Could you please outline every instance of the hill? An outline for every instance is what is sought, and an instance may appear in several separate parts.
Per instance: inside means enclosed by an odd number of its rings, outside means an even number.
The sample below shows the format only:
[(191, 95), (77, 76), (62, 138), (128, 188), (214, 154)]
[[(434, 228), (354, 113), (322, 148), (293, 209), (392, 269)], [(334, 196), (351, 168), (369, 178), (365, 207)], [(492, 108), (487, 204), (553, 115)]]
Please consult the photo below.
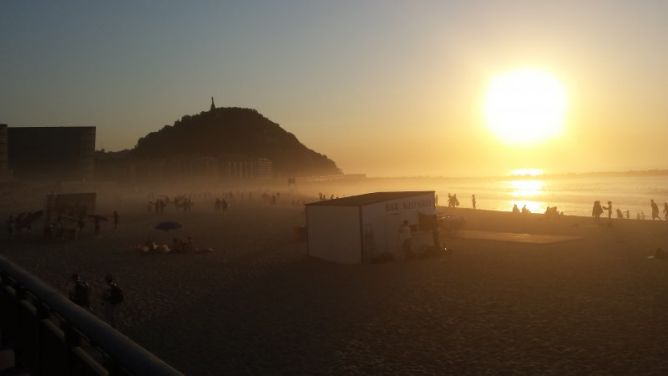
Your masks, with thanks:
[(303, 145), (293, 134), (288, 132), (253, 109), (239, 108), (214, 108), (196, 115), (186, 115), (172, 125), (168, 125), (139, 139), (137, 145), (132, 151), (133, 159), (147, 159), (183, 157), (213, 157), (223, 160), (239, 160), (251, 158), (266, 158), (272, 161), (275, 174), (281, 175), (329, 175), (342, 173), (335, 162)]

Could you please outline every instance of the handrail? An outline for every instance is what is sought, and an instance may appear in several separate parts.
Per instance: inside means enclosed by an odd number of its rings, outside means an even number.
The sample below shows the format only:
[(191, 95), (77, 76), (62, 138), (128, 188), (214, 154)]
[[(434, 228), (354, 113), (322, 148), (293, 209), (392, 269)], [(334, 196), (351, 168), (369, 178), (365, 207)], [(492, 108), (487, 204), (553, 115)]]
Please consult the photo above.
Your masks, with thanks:
[(49, 309), (57, 313), (70, 325), (98, 347), (122, 368), (133, 374), (140, 375), (182, 375), (182, 373), (173, 368), (159, 358), (101, 320), (88, 311), (71, 302), (59, 292), (31, 274), (0, 255), (0, 272), (16, 282), (21, 287), (37, 299)]

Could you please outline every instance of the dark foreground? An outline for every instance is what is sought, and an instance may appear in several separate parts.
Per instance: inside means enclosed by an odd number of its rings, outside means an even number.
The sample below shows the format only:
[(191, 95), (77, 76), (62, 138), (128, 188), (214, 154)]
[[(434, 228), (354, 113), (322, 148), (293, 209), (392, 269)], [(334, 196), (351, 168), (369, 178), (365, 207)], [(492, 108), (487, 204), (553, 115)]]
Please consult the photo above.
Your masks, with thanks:
[(239, 207), (223, 215), (210, 212), (174, 213), (168, 216), (185, 224), (181, 235), (192, 235), (200, 245), (215, 248), (215, 252), (199, 255), (138, 255), (128, 247), (150, 236), (169, 241), (174, 234), (155, 234), (151, 227), (159, 218), (147, 213), (124, 214), (122, 226), (116, 233), (107, 228), (99, 240), (90, 235), (76, 242), (54, 243), (26, 239), (0, 242), (1, 252), (65, 292), (69, 273), (77, 269), (100, 291), (104, 274), (112, 271), (127, 291), (121, 319), (121, 331), (189, 375), (246, 374), (573, 374), (668, 375), (668, 261), (646, 259), (656, 246), (668, 247), (668, 224), (628, 221), (613, 222), (613, 226), (595, 225), (586, 218), (564, 218), (549, 223), (538, 217), (516, 219), (500, 213), (459, 211), (454, 214), (467, 216), (467, 228), (507, 231), (576, 234), (584, 238), (559, 244), (536, 245), (450, 238), (451, 255), (437, 259), (379, 265), (346, 266), (327, 264), (305, 258), (305, 245), (292, 242), (292, 227), (302, 222), (299, 208), (256, 206), (252, 211)]

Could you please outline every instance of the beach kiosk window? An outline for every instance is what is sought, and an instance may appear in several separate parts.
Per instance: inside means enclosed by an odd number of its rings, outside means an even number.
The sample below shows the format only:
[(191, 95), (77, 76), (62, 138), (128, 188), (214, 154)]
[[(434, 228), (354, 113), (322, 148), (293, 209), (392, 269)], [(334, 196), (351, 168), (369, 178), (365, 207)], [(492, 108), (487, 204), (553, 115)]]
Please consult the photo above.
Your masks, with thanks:
[(429, 216), (433, 217), (436, 213), (434, 191), (407, 191), (403, 192), (379, 192), (311, 203), (306, 205), (306, 219), (309, 256), (340, 263), (367, 263), (386, 253), (390, 253), (398, 258), (402, 257), (402, 237), (405, 237), (406, 224), (410, 231), (410, 241), (412, 249), (434, 245), (433, 231), (420, 225), (422, 217)]

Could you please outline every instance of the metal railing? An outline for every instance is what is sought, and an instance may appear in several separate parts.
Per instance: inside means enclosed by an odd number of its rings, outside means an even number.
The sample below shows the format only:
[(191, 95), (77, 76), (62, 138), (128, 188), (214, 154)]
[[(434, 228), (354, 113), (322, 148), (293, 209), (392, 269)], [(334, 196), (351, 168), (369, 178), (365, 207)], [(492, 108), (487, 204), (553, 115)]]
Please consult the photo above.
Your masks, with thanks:
[(36, 375), (181, 375), (181, 373), (98, 318), (88, 311), (71, 302), (59, 292), (0, 255), (0, 333), (3, 347), (9, 347), (14, 350), (16, 367)]

